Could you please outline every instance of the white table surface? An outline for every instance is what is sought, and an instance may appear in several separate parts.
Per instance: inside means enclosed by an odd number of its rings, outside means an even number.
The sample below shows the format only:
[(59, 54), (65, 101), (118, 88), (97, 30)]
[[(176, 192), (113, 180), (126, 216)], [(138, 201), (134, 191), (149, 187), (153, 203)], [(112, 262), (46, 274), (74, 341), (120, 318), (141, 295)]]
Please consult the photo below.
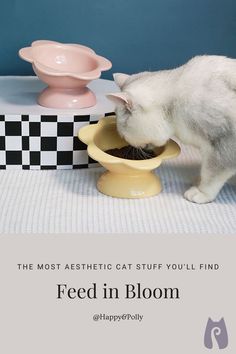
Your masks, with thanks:
[(164, 188), (163, 192), (155, 197), (137, 200), (116, 199), (100, 194), (95, 187), (97, 179), (101, 173), (101, 169), (76, 170), (65, 171), (0, 171), (0, 233), (120, 233), (137, 233), (141, 232), (148, 233), (198, 233), (200, 237), (209, 234), (236, 234), (236, 186), (235, 179), (227, 183), (215, 202), (204, 205), (199, 205), (188, 202), (183, 197), (183, 193), (191, 184), (198, 173), (199, 167), (199, 156), (197, 151), (189, 147), (184, 147), (180, 156), (176, 159), (167, 161), (158, 169)]
[(104, 114), (104, 112), (114, 112), (114, 104), (106, 98), (105, 94), (112, 92), (117, 92), (118, 89), (114, 82), (109, 80), (99, 79), (93, 81), (87, 86), (96, 93), (97, 103), (94, 107), (79, 109), (56, 109), (46, 108), (39, 105), (36, 102), (38, 94), (46, 87), (36, 76), (2, 76), (0, 79), (0, 114), (19, 115), (25, 114), (38, 115), (95, 115)]

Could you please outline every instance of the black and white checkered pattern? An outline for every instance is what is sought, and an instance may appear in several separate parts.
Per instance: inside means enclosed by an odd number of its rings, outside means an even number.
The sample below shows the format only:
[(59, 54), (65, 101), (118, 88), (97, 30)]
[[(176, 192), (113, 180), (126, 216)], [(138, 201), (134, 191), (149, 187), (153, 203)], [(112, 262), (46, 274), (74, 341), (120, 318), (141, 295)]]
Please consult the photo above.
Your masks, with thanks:
[[(80, 141), (77, 136), (79, 129), (83, 126), (89, 124), (95, 123), (102, 117), (97, 115), (93, 116), (86, 115), (72, 116), (48, 115), (50, 116), (40, 115), (0, 115), (0, 169), (56, 169), (66, 169), (87, 168), (94, 165), (95, 161), (88, 157), (87, 152), (87, 146)], [(104, 115), (111, 115), (114, 113), (108, 113)]]

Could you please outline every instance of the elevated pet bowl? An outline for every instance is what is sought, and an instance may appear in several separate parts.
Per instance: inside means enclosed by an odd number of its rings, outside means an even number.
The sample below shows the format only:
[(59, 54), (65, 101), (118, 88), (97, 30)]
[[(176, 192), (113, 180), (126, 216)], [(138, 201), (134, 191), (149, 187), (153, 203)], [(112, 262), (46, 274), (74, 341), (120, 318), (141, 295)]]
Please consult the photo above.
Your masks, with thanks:
[(110, 196), (124, 198), (142, 198), (157, 195), (162, 189), (159, 177), (153, 173), (153, 170), (159, 166), (163, 160), (171, 158), (176, 156), (180, 153), (180, 149), (177, 143), (171, 140), (163, 147), (155, 149), (156, 157), (146, 160), (130, 160), (116, 157), (104, 152), (110, 149), (119, 148), (128, 145), (119, 135), (116, 128), (116, 119), (114, 115), (113, 117), (102, 118), (97, 124), (86, 126), (80, 129), (78, 137), (81, 141), (88, 145), (88, 155), (97, 161), (108, 170), (102, 174), (98, 181), (97, 186), (98, 190), (103, 193)]
[(100, 77), (102, 71), (110, 69), (112, 65), (110, 61), (105, 58), (98, 55), (90, 48), (77, 44), (63, 44), (52, 41), (40, 40), (32, 43), (30, 47), (20, 49), (19, 56), (23, 59), (31, 63), (34, 71), (39, 78), (49, 86), (41, 92), (38, 98), (38, 103), (42, 106), (50, 108), (83, 108), (92, 106), (96, 104), (96, 98), (94, 94), (86, 85), (91, 81)]

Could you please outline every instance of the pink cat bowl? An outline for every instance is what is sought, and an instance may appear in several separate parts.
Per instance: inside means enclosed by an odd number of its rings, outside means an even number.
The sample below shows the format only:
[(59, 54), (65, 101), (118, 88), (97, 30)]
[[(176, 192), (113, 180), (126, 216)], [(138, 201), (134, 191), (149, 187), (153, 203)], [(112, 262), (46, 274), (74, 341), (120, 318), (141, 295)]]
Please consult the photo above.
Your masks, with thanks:
[(96, 54), (91, 48), (77, 44), (63, 44), (58, 42), (43, 40), (39, 40), (32, 43), (30, 47), (20, 49), (19, 55), (22, 59), (32, 63), (33, 70), (42, 81), (48, 85), (40, 94), (38, 98), (38, 103), (42, 106), (50, 108), (81, 108), (90, 107), (96, 104), (96, 99), (95, 94), (86, 86), (89, 82), (100, 77), (102, 71), (109, 70), (112, 65), (109, 60)]

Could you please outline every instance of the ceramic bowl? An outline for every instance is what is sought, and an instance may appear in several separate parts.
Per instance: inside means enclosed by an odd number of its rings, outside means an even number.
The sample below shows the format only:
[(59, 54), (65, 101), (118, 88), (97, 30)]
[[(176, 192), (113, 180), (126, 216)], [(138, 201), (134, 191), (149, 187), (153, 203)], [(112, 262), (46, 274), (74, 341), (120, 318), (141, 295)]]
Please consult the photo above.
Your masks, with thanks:
[(100, 163), (107, 171), (101, 175), (97, 183), (98, 190), (104, 194), (115, 197), (124, 198), (140, 198), (153, 196), (161, 192), (162, 188), (160, 178), (152, 171), (161, 165), (162, 161), (177, 156), (180, 152), (180, 148), (176, 142), (171, 140), (163, 147), (155, 149), (156, 157), (146, 160), (131, 160), (115, 157), (105, 152), (107, 149), (120, 148), (129, 144), (119, 136), (116, 126), (116, 116), (103, 118), (96, 124), (85, 126), (80, 129), (78, 136), (81, 141), (88, 145), (88, 155), (92, 158)]
[(64, 44), (52, 41), (40, 40), (32, 43), (30, 47), (20, 49), (19, 56), (23, 59), (31, 63), (34, 71), (39, 78), (49, 86), (39, 94), (38, 103), (44, 107), (55, 108), (83, 108), (92, 106), (96, 104), (96, 98), (94, 94), (90, 89), (86, 87), (89, 82), (100, 77), (102, 71), (110, 69), (112, 65), (109, 60), (96, 54), (91, 48), (77, 44)]

